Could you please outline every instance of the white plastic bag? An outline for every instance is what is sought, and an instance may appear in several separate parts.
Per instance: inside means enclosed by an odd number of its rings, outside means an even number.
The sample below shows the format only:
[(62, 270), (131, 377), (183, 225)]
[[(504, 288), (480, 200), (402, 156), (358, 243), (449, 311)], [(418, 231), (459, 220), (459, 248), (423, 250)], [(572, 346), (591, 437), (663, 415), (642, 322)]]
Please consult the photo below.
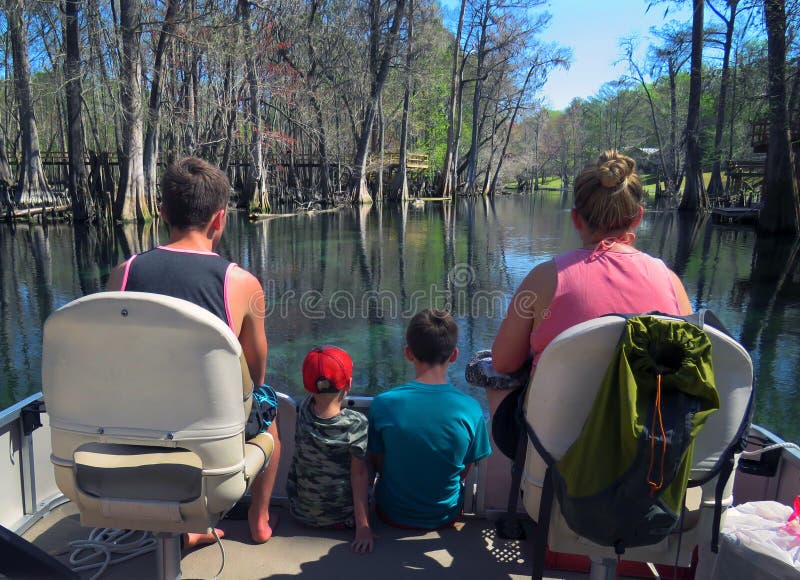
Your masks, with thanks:
[(773, 501), (749, 502), (727, 510), (721, 536), (720, 552), (716, 562), (715, 578), (736, 579), (764, 578), (789, 579), (800, 578), (800, 523), (796, 520), (787, 523), (787, 519), (793, 514), (792, 508)]

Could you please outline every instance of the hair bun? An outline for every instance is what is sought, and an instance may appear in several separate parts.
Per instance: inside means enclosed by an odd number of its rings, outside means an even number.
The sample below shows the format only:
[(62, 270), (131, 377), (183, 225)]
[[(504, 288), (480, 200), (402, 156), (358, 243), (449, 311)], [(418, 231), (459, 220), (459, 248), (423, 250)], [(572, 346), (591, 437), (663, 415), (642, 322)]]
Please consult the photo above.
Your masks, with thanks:
[(635, 169), (635, 162), (629, 157), (613, 152), (606, 152), (598, 158), (597, 178), (604, 187), (613, 189), (619, 187), (626, 179), (632, 175)]

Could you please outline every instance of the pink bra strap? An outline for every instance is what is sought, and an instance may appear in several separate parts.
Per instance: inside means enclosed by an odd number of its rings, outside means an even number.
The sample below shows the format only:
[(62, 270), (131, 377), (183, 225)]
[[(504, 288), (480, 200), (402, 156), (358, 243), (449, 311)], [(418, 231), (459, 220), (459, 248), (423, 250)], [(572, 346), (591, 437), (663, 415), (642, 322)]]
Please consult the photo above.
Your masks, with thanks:
[(129, 275), (130, 268), (133, 261), (137, 256), (137, 254), (133, 254), (126, 262), (125, 265), (123, 277), (120, 290), (125, 292), (127, 284)]

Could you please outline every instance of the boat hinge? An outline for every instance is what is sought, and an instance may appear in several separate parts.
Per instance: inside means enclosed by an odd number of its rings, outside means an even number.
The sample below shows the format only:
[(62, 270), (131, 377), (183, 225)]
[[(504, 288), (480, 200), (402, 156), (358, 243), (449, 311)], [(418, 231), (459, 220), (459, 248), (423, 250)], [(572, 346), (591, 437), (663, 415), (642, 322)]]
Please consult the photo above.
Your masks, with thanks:
[(45, 411), (45, 405), (43, 400), (40, 399), (27, 405), (20, 410), (20, 416), (24, 435), (29, 435), (38, 428), (42, 427), (41, 416)]

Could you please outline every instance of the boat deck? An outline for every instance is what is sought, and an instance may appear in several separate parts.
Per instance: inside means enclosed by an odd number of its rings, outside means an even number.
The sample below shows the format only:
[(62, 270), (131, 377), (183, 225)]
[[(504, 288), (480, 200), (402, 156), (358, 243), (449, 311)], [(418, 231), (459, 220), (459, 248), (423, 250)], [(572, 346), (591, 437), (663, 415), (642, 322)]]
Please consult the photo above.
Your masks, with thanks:
[[(346, 576), (349, 580), (368, 579), (395, 580), (425, 577), (460, 580), (471, 578), (520, 580), (531, 577), (531, 541), (506, 541), (497, 539), (492, 522), (469, 516), (454, 529), (430, 532), (416, 532), (396, 529), (379, 522), (374, 525), (377, 538), (374, 552), (366, 555), (352, 554), (349, 544), (352, 539), (352, 531), (318, 530), (297, 525), (282, 506), (273, 509), (280, 519), (274, 536), (266, 545), (251, 544), (246, 520), (224, 520), (220, 526), (224, 530), (225, 566), (220, 579), (281, 579), (299, 576), (312, 580)], [(66, 563), (69, 555), (69, 541), (87, 538), (90, 530), (80, 526), (77, 511), (72, 504), (67, 503), (55, 509), (25, 532), (24, 537)], [(212, 578), (217, 572), (221, 562), (219, 546), (209, 545), (185, 553), (182, 562), (183, 578)], [(108, 568), (102, 579), (155, 578), (155, 553), (150, 553)], [(548, 573), (548, 578), (568, 580), (587, 577), (583, 573)], [(82, 577), (89, 578), (92, 572), (85, 572)]]

